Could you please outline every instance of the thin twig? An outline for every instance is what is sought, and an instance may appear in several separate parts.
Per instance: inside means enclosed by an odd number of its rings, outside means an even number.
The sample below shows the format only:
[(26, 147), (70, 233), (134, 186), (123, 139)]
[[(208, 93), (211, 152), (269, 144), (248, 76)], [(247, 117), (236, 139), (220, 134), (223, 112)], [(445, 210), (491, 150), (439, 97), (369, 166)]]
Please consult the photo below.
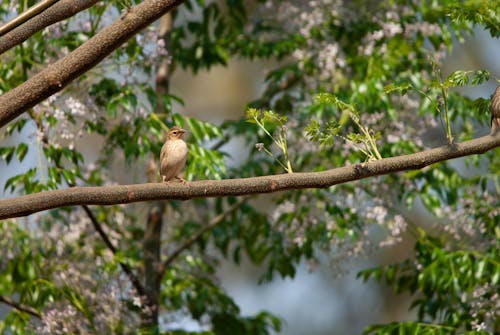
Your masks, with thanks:
[[(1, 54), (25, 41), (38, 32), (51, 25), (65, 20), (90, 7), (101, 0), (60, 0), (55, 3), (41, 12), (30, 18), (13, 29), (9, 27), (10, 30), (6, 33), (7, 27), (0, 34), (0, 54)], [(93, 23), (93, 31), (95, 31), (95, 26), (99, 20), (95, 20)], [(5, 26), (0, 29), (1, 31)]]
[[(82, 207), (91, 221), (94, 228), (98, 233), (110, 251), (115, 255), (117, 254), (117, 249), (112, 243), (103, 229), (101, 225), (96, 218), (88, 206), (84, 205), (80, 207)], [(145, 290), (143, 286), (139, 280), (128, 265), (120, 261), (119, 263), (122, 269), (127, 275), (140, 296), (145, 296)]]
[(18, 16), (7, 23), (0, 27), (0, 36), (1, 36), (12, 30), (18, 26), (24, 23), (42, 12), (59, 0), (43, 0), (22, 13)]
[(17, 302), (7, 297), (3, 296), (0, 295), (0, 302), (2, 302), (6, 304), (19, 311), (27, 313), (40, 319), (41, 319), (41, 314), (35, 309), (30, 306), (25, 305)]
[(161, 265), (158, 272), (160, 278), (162, 278), (166, 270), (179, 255), (185, 250), (192, 246), (196, 242), (207, 232), (213, 229), (220, 223), (230, 214), (236, 210), (250, 198), (248, 197), (242, 197), (239, 201), (235, 203), (224, 212), (213, 218), (207, 224), (186, 240), (175, 250), (173, 251)]
[[(102, 239), (110, 251), (115, 255), (117, 254), (117, 249), (112, 243), (103, 229), (102, 226), (87, 205), (82, 205), (82, 207), (91, 221), (94, 228)], [(120, 261), (120, 266), (129, 278), (132, 284), (139, 294), (140, 296), (144, 296), (145, 292), (144, 286), (143, 286), (130, 267), (126, 264)], [(49, 142), (48, 138), (45, 133), (41, 140), (45, 145), (49, 146)], [(76, 185), (66, 178), (64, 177), (67, 184), (71, 187), (75, 187)], [(41, 126), (37, 120), (37, 118), (32, 116), (32, 118), (36, 123), (38, 128), (41, 128)], [(56, 167), (63, 169), (63, 167), (59, 162)]]
[(227, 136), (225, 136), (222, 138), (211, 147), (210, 150), (214, 150), (215, 151), (219, 150), (222, 146), (228, 143), (229, 137)]

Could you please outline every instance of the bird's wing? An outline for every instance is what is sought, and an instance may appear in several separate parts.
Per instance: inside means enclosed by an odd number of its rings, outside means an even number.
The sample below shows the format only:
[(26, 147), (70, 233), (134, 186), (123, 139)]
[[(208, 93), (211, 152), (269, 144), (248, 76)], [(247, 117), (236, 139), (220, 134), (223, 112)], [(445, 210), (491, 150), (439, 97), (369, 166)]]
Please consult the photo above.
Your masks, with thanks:
[(494, 118), (500, 118), (500, 86), (498, 86), (495, 91), (491, 99), (491, 105), (490, 107), (492, 120)]
[(162, 147), (160, 157), (160, 173), (163, 174), (164, 174), (164, 170), (166, 169), (167, 155), (168, 152), (167, 147), (167, 143), (169, 142), (165, 142), (165, 143)]

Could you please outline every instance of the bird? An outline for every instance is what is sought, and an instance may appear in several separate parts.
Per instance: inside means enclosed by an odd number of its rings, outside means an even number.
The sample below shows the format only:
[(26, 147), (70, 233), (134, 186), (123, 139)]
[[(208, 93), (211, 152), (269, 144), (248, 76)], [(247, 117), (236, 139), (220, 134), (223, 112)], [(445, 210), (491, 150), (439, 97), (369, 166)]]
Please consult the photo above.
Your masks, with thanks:
[(182, 139), (187, 131), (177, 126), (173, 126), (168, 132), (166, 141), (162, 147), (160, 157), (160, 172), (162, 180), (165, 183), (175, 178), (178, 179), (184, 184), (187, 182), (183, 178), (179, 178), (178, 175), (184, 167), (187, 159), (188, 149), (186, 142)]
[(500, 84), (496, 89), (493, 95), (492, 94), (490, 109), (491, 115), (491, 119), (490, 123), (491, 127), (491, 133), (493, 134), (499, 131), (500, 131)]

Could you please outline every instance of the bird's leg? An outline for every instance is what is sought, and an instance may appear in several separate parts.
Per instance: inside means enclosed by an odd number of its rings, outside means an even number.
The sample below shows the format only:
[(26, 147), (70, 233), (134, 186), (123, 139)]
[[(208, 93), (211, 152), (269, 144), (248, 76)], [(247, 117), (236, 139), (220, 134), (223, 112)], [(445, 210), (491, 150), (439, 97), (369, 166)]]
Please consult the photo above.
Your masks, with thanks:
[(188, 183), (188, 181), (181, 177), (176, 176), (175, 178), (179, 180), (183, 185), (187, 185)]

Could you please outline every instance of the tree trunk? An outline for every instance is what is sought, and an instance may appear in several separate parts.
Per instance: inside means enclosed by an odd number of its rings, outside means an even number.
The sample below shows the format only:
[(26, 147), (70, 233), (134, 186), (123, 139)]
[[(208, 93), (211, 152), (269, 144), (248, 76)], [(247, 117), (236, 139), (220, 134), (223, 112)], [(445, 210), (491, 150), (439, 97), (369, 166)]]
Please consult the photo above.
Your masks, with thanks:
[[(144, 284), (147, 296), (145, 300), (145, 307), (141, 316), (141, 320), (142, 328), (151, 331), (152, 334), (159, 334), (158, 316), (159, 312), (159, 300), (161, 285), (161, 279), (159, 275), (159, 266), (161, 263), (161, 234), (163, 223), (162, 217), (166, 207), (165, 202), (161, 201), (155, 203), (151, 206), (146, 224), (145, 234), (143, 243), (144, 253)], [(155, 112), (159, 114), (165, 112), (165, 107), (163, 101), (163, 97), (169, 92), (170, 64), (170, 55), (163, 60), (158, 69), (156, 82), (157, 104)], [(160, 37), (165, 43), (165, 48), (169, 53), (173, 18), (171, 12), (163, 16), (160, 22)], [(148, 170), (148, 182), (157, 182), (158, 176), (158, 170), (155, 162), (155, 158), (152, 158)]]

